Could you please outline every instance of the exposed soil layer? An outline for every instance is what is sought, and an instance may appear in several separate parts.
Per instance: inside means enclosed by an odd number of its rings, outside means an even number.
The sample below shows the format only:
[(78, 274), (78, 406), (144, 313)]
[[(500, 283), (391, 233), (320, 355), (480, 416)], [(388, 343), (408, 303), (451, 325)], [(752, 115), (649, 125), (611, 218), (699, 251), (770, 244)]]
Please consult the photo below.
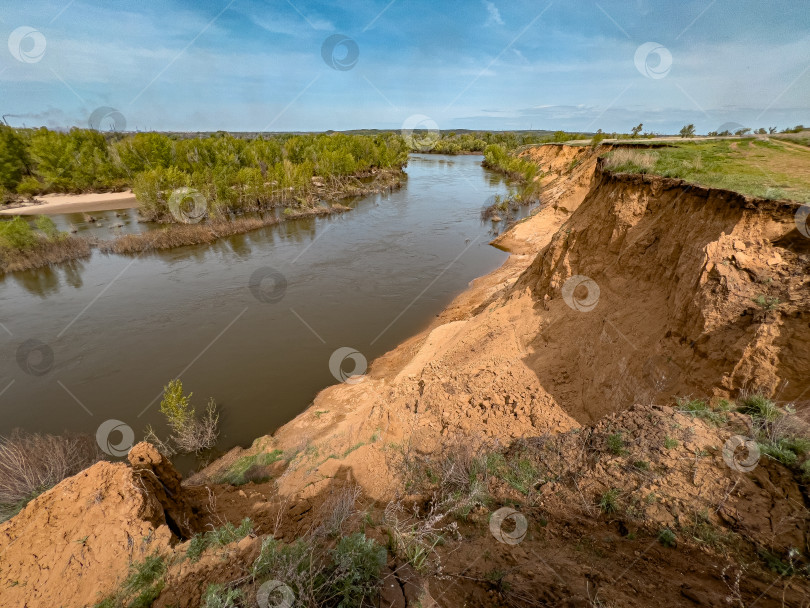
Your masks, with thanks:
[[(379, 606), (807, 606), (810, 584), (802, 573), (810, 547), (807, 486), (798, 473), (765, 456), (747, 473), (731, 467), (723, 448), (732, 436), (750, 434), (750, 417), (730, 412), (718, 424), (673, 408), (675, 395), (736, 398), (742, 390), (759, 390), (806, 413), (810, 355), (810, 242), (795, 229), (795, 204), (760, 200), (667, 179), (605, 173), (599, 166), (597, 149), (545, 145), (525, 152), (544, 171), (542, 208), (497, 240), (514, 253), (500, 269), (476, 281), (424, 331), (375, 361), (367, 375), (323, 390), (305, 413), (247, 449), (237, 448), (184, 483), (153, 450), (142, 445), (129, 454), (133, 467), (100, 463), (42, 495), (0, 529), (3, 570), (0, 580), (0, 604), (35, 606), (82, 606), (117, 590), (130, 562), (155, 549), (174, 559), (155, 606), (197, 606), (207, 584), (242, 580), (251, 602), (257, 585), (246, 577), (263, 535), (289, 542), (324, 524), (344, 488), (357, 486), (363, 491), (354, 510), (356, 527), (385, 545), (393, 506), (407, 512), (430, 509), (431, 492), (410, 482), (418, 471), (439, 470), (435, 486), (441, 490), (443, 463), (463, 461), (462, 454), (497, 454), (508, 472), (481, 477), (488, 497), (456, 519), (419, 573), (392, 547), (386, 566)], [(191, 533), (247, 517), (254, 522), (254, 535), (205, 555), (197, 563), (183, 560)], [(507, 504), (526, 520), (527, 532), (518, 543), (503, 542), (492, 528), (492, 513)], [(231, 470), (259, 454), (283, 454), (272, 464), (249, 467), (248, 484), (236, 487), (221, 482)]]

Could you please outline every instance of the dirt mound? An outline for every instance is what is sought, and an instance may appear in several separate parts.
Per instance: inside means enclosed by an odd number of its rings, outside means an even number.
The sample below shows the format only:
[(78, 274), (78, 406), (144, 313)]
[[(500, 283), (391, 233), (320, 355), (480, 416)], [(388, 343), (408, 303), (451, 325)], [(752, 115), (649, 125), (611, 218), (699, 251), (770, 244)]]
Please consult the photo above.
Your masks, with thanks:
[[(18, 515), (0, 526), (0, 552), (3, 566), (0, 572), (0, 606), (91, 606), (113, 591), (127, 573), (130, 563), (156, 551), (165, 551), (178, 540), (177, 531), (184, 529), (189, 532), (188, 523), (196, 517), (190, 506), (182, 500), (177, 472), (149, 444), (138, 444), (130, 453), (133, 469), (122, 463), (99, 462), (78, 475), (67, 479), (29, 503)], [(165, 507), (170, 501), (172, 505), (168, 512)]]

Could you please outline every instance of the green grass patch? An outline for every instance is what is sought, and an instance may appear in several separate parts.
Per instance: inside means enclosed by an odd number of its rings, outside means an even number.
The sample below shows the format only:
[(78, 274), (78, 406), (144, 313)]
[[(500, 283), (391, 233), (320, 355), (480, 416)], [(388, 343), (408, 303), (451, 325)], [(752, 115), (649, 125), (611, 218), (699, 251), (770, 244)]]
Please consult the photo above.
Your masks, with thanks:
[(610, 489), (601, 495), (599, 498), (598, 504), (600, 511), (606, 514), (616, 514), (619, 510), (618, 500), (619, 494), (619, 489)]
[(644, 173), (682, 179), (699, 185), (730, 190), (757, 197), (775, 199), (788, 198), (803, 202), (810, 202), (810, 175), (794, 170), (795, 165), (800, 167), (809, 153), (800, 149), (792, 148), (775, 141), (768, 141), (751, 138), (743, 138), (731, 140), (669, 142), (657, 145), (648, 150), (617, 148), (606, 155), (605, 167), (612, 171), (622, 173)]
[(622, 432), (618, 432), (612, 434), (607, 437), (606, 442), (608, 449), (612, 454), (621, 456), (628, 454), (625, 441)]
[(156, 553), (147, 557), (141, 562), (131, 564), (129, 574), (117, 593), (106, 598), (94, 605), (94, 608), (149, 608), (159, 596), (165, 585), (165, 578), (168, 568), (163, 557)]
[(725, 410), (722, 405), (714, 410), (705, 399), (700, 399), (678, 398), (677, 401), (677, 409), (695, 418), (701, 418), (714, 425), (718, 426), (727, 422), (728, 418)]
[(283, 453), (281, 450), (274, 450), (270, 452), (263, 452), (243, 457), (236, 461), (221, 477), (217, 479), (217, 483), (225, 483), (236, 486), (245, 484), (251, 481), (257, 482), (266, 481), (271, 478), (262, 471), (258, 470), (262, 467), (268, 466), (282, 459)]
[(242, 539), (253, 532), (253, 523), (248, 517), (241, 521), (238, 527), (229, 522), (223, 526), (207, 532), (195, 535), (191, 540), (186, 552), (186, 557), (192, 561), (197, 561), (206, 550), (212, 547), (223, 546)]
[(677, 543), (677, 538), (675, 534), (670, 528), (665, 528), (660, 531), (658, 535), (658, 539), (659, 543), (666, 547), (674, 548)]

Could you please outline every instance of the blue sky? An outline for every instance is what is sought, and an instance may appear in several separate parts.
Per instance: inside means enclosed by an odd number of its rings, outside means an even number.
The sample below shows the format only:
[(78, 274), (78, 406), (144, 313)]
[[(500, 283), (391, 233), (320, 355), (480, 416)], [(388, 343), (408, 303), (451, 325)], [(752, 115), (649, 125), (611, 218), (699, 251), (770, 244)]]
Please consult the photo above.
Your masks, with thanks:
[[(83, 127), (98, 106), (114, 107), (124, 116), (129, 130), (227, 130), (276, 131), (399, 127), (414, 114), (429, 116), (441, 128), (606, 130), (626, 131), (639, 122), (658, 132), (674, 132), (690, 121), (703, 133), (731, 121), (752, 127), (810, 124), (810, 6), (806, 1), (755, 0), (566, 0), (358, 0), (338, 4), (309, 0), (225, 0), (126, 2), (116, 0), (41, 2), (17, 2), (0, 13), (0, 111), (13, 126)], [(322, 56), (324, 41), (337, 33), (349, 38), (360, 54), (350, 69), (333, 69)], [(636, 58), (639, 46), (653, 42), (664, 50)], [(344, 43), (335, 49), (336, 62), (352, 60)]]

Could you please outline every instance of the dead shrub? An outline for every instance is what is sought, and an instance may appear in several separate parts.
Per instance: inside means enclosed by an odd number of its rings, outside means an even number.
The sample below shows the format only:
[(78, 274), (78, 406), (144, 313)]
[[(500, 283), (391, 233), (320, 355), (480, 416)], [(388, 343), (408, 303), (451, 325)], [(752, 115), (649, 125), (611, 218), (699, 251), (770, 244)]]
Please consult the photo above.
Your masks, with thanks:
[(29, 501), (66, 478), (74, 475), (98, 461), (104, 458), (94, 438), (88, 435), (67, 433), (63, 435), (41, 434), (15, 430), (7, 437), (0, 438), (0, 521), (4, 521), (19, 512)]

